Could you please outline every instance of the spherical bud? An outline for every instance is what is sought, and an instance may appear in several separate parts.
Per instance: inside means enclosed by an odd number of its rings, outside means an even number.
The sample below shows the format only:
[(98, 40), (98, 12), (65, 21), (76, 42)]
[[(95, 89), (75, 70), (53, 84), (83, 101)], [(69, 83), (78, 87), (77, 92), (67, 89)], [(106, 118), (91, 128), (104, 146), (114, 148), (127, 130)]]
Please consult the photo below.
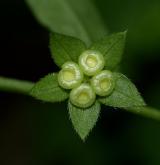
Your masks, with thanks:
[(62, 69), (60, 71), (58, 75), (58, 81), (60, 86), (65, 89), (72, 89), (78, 86), (83, 80), (83, 73), (79, 67), (78, 64), (77, 64), (73, 62), (66, 62), (66, 63), (62, 65)]
[(72, 104), (78, 107), (82, 108), (86, 108), (91, 106), (95, 101), (96, 97), (95, 93), (90, 85), (86, 83), (84, 83), (79, 86), (73, 89), (72, 90), (70, 93), (70, 100)]
[(105, 62), (103, 55), (100, 52), (92, 50), (88, 50), (84, 52), (80, 55), (79, 60), (79, 65), (82, 70), (83, 70), (84, 74), (88, 76), (92, 76), (96, 74), (102, 70), (104, 66), (104, 62)]
[(92, 77), (91, 81), (91, 85), (97, 95), (102, 96), (108, 96), (113, 90), (115, 86), (115, 82), (114, 81), (112, 72), (108, 70), (104, 70), (102, 71), (93, 77)]

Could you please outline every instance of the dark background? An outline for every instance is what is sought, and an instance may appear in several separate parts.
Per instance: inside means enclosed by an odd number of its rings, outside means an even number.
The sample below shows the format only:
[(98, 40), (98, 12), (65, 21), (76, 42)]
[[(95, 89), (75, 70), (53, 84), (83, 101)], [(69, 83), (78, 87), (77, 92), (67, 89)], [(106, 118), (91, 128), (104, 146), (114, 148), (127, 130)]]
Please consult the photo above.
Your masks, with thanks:
[[(103, 165), (109, 164), (110, 165), (132, 164), (141, 165), (160, 165), (160, 123), (119, 110), (107, 109), (103, 107), (99, 121), (85, 143), (82, 142), (75, 132), (69, 120), (65, 105), (49, 104), (39, 102), (29, 97), (13, 94), (0, 92), (0, 165), (28, 165), (32, 164), (36, 165), (67, 164), (74, 164), (78, 165), (82, 164)], [(122, 65), (122, 71), (135, 83), (149, 105), (160, 108), (160, 27), (160, 1), (140, 0), (124, 0), (123, 2), (119, 0), (95, 0), (96, 4), (100, 11), (102, 16), (111, 32), (121, 31), (128, 29), (128, 35), (124, 59)], [(0, 75), (15, 78), (36, 81), (48, 73), (58, 71), (58, 69), (52, 61), (48, 47), (48, 31), (38, 24), (27, 7), (23, 0), (0, 0)]]

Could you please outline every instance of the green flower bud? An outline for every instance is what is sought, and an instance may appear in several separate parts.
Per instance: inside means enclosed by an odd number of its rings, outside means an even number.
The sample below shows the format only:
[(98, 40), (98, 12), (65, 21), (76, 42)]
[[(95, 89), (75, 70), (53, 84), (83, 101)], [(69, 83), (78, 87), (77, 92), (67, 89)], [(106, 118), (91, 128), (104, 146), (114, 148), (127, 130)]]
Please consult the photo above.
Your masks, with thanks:
[(108, 70), (104, 70), (102, 71), (93, 77), (92, 77), (91, 81), (91, 85), (97, 95), (102, 96), (106, 96), (110, 94), (111, 94), (111, 93), (113, 90), (115, 86), (115, 82), (114, 81), (112, 72)]
[(84, 73), (85, 74), (89, 76), (92, 76), (96, 74), (102, 70), (104, 66), (104, 61), (105, 61), (103, 56), (100, 52), (92, 50), (88, 50), (84, 52), (80, 55), (79, 60), (79, 65), (83, 71)]
[(86, 83), (84, 83), (79, 86), (73, 89), (72, 90), (70, 93), (70, 100), (72, 104), (78, 107), (82, 108), (86, 108), (92, 105), (95, 101), (96, 97), (95, 93), (90, 85)]
[(79, 67), (78, 64), (77, 64), (73, 62), (66, 62), (66, 63), (62, 65), (62, 69), (60, 71), (58, 75), (58, 81), (60, 86), (65, 89), (72, 89), (78, 86), (83, 80), (83, 73)]

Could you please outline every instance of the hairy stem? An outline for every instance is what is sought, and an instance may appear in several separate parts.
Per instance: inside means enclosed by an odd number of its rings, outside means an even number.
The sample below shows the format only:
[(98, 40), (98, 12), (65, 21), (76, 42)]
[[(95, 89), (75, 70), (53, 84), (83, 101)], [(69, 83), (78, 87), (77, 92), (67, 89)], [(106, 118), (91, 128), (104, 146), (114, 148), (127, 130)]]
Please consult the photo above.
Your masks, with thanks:
[(133, 107), (125, 108), (125, 110), (131, 112), (145, 117), (152, 118), (152, 119), (160, 121), (160, 110), (150, 107), (146, 106), (141, 106), (143, 107)]
[(11, 78), (0, 77), (0, 89), (1, 91), (10, 92), (14, 92), (24, 94), (29, 94), (29, 90), (33, 87), (34, 83), (22, 80), (11, 79)]

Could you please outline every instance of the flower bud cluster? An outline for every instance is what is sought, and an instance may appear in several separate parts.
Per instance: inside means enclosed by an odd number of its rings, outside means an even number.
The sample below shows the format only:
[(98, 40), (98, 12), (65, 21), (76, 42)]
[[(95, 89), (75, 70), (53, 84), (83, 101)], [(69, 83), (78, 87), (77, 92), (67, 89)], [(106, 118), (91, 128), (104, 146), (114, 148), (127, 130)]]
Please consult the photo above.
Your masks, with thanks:
[(115, 85), (112, 72), (108, 70), (103, 70), (105, 63), (104, 57), (103, 56), (100, 52), (92, 50), (87, 50), (80, 55), (78, 60), (78, 64), (74, 62), (70, 61), (69, 61), (62, 65), (62, 69), (60, 71), (58, 75), (58, 81), (60, 86), (65, 89), (71, 89), (70, 96), (70, 100), (72, 104), (78, 107), (82, 108), (86, 108), (90, 106), (94, 103), (96, 99), (96, 95), (103, 97), (106, 96), (110, 95), (113, 90)]

